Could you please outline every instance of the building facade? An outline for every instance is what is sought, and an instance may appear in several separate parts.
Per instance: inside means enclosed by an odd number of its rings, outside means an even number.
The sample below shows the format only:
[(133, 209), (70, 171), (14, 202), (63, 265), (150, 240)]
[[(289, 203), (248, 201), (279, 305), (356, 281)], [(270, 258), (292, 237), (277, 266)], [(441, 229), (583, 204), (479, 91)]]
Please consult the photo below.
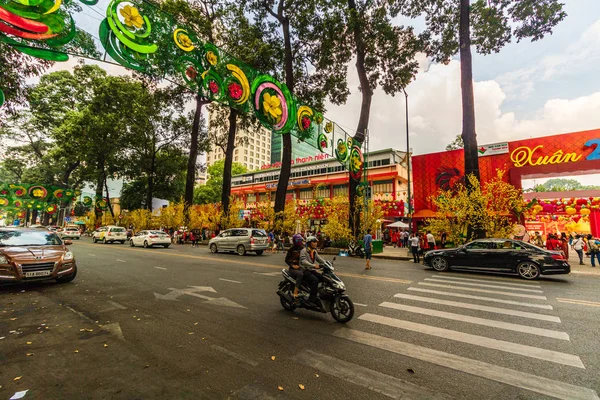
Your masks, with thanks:
[[(287, 200), (300, 200), (300, 202), (308, 202), (316, 198), (332, 198), (337, 195), (348, 196), (349, 190), (349, 174), (345, 167), (335, 159), (324, 154), (322, 159), (315, 160), (312, 156), (303, 158), (297, 157), (293, 166), (287, 192)], [(398, 202), (404, 211), (404, 204), (407, 200), (407, 164), (406, 153), (392, 149), (369, 152), (365, 157), (367, 166), (366, 174), (368, 184), (371, 188), (372, 200)], [(232, 193), (236, 200), (243, 200), (246, 209), (251, 209), (259, 202), (271, 201), (274, 205), (274, 198), (279, 176), (279, 168), (273, 168), (235, 176), (232, 179)], [(400, 216), (396, 211), (395, 216)]]
[[(305, 142), (299, 142), (296, 137), (292, 136), (292, 160), (299, 158), (305, 158), (310, 157), (319, 152), (316, 148), (309, 144)], [(271, 134), (271, 143), (270, 164), (274, 164), (282, 161), (282, 156), (283, 142), (282, 135), (275, 132)]]

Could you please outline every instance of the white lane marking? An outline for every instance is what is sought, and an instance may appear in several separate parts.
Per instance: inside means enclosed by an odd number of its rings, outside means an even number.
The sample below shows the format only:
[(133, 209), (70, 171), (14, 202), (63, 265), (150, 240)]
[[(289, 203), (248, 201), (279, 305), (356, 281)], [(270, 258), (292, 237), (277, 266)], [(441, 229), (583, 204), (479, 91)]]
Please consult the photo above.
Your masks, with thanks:
[(243, 282), (232, 280), (227, 279), (219, 278), (219, 280), (233, 283), (241, 284)]
[(89, 253), (87, 254), (90, 256), (94, 257), (97, 255)]
[(116, 302), (110, 300), (106, 302), (110, 304), (116, 309), (126, 309), (128, 308)]
[(354, 302), (353, 304), (357, 306), (365, 307), (369, 306), (366, 304), (358, 303)]
[(154, 268), (162, 270), (167, 270), (167, 268), (155, 266)]
[(522, 389), (564, 400), (599, 400), (598, 394), (594, 390), (523, 372), (452, 354), (404, 342), (350, 329), (340, 329), (332, 335), (351, 341), (434, 364), (498, 382)]
[(559, 317), (549, 315), (526, 312), (502, 308), (497, 307), (493, 307), (475, 304), (438, 299), (404, 294), (397, 294), (393, 297), (404, 299), (424, 302), (433, 304), (437, 304), (461, 308), (488, 312), (521, 317), (540, 320), (561, 323), (561, 321)]
[(388, 308), (441, 318), (469, 323), (479, 325), (520, 332), (557, 339), (570, 341), (569, 336), (566, 332), (558, 331), (499, 321), (470, 316), (442, 311), (388, 302), (382, 302), (379, 306)]
[(251, 360), (243, 356), (225, 348), (217, 345), (210, 345), (211, 348), (215, 350), (219, 351), (237, 360), (241, 361), (254, 367), (256, 367), (260, 364), (258, 362)]
[(340, 359), (321, 354), (307, 350), (296, 355), (294, 359), (301, 363), (314, 369), (319, 370), (326, 374), (336, 377), (384, 395), (393, 399), (448, 399), (451, 398), (441, 394), (389, 375), (384, 374), (356, 364), (350, 363)]
[(116, 259), (117, 263), (118, 262), (126, 263), (127, 261), (119, 259)]
[(503, 280), (480, 279), (476, 279), (457, 277), (445, 274), (432, 275), (432, 277), (443, 279), (451, 280), (468, 281), (476, 282), (493, 283), (499, 283), (503, 285), (526, 287), (541, 288), (540, 285), (531, 284), (517, 283), (507, 282)]
[(479, 287), (501, 289), (505, 289), (510, 290), (527, 292), (534, 293), (543, 293), (543, 290), (521, 288), (505, 286), (497, 285), (483, 284), (455, 281), (450, 281), (445, 279), (429, 278), (425, 278), (425, 281), (440, 282), (448, 284), (454, 284), (459, 285)]
[(474, 345), (538, 359), (569, 366), (585, 369), (584, 365), (578, 356), (540, 348), (485, 337), (422, 324), (367, 313), (357, 317), (359, 319), (398, 328), (417, 332)]
[(125, 339), (121, 328), (119, 323), (112, 323), (108, 324), (102, 325), (101, 329), (102, 329), (111, 333), (116, 336), (119, 340), (125, 341)]
[(516, 305), (526, 307), (553, 310), (553, 308), (551, 305), (528, 303), (487, 297), (464, 294), (452, 292), (447, 292), (414, 287), (409, 287), (407, 290), (448, 296), (471, 299), (498, 303)]
[(253, 274), (268, 276), (277, 277), (282, 276), (281, 272), (273, 272), (267, 273), (253, 272)]
[(498, 294), (506, 296), (526, 298), (544, 300), (548, 299), (544, 296), (533, 295), (516, 293), (509, 293), (500, 291), (483, 289), (471, 288), (463, 287), (459, 286), (455, 286), (444, 284), (438, 284), (423, 282), (418, 282), (419, 285), (452, 289), (457, 289), (467, 291), (477, 292), (484, 293)]

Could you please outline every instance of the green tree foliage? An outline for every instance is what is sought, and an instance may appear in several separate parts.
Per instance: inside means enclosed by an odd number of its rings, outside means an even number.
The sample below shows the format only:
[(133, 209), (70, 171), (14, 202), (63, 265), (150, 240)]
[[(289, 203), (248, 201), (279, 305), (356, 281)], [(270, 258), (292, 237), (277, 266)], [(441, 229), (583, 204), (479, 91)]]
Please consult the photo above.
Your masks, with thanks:
[(461, 135), (457, 135), (455, 139), (449, 144), (446, 146), (445, 150), (449, 151), (454, 150), (460, 149), (464, 148), (464, 144)]
[[(209, 178), (205, 185), (197, 186), (194, 192), (194, 204), (208, 204), (220, 202), (222, 191), (225, 160), (219, 160), (209, 167), (207, 173), (208, 171)], [(241, 164), (233, 161), (232, 166), (232, 175), (234, 176), (248, 172), (247, 168)]]
[(528, 190), (535, 192), (562, 192), (566, 191), (587, 190), (600, 190), (600, 186), (596, 185), (584, 185), (580, 182), (574, 179), (569, 179), (555, 178), (549, 180), (542, 184), (537, 185), (532, 189)]
[(479, 54), (489, 54), (498, 52), (515, 38), (517, 42), (525, 39), (540, 40), (547, 34), (551, 34), (554, 27), (567, 16), (563, 9), (564, 4), (556, 0), (389, 0), (393, 13), (398, 13), (413, 18), (424, 16), (427, 24), (428, 52), (436, 61), (448, 63), (455, 54), (460, 53), (463, 121), (462, 135), (465, 151), (465, 176), (472, 175), (479, 179), (473, 86), (471, 46), (474, 45)]

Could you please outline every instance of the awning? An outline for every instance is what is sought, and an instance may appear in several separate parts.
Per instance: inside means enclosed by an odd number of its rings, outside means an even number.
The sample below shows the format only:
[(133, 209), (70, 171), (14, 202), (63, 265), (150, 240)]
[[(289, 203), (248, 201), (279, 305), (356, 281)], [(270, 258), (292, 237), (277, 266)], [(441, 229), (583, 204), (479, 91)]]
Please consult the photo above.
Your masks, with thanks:
[(398, 222), (395, 222), (386, 226), (386, 227), (391, 228), (409, 228), (409, 226), (408, 224), (401, 221), (396, 221)]

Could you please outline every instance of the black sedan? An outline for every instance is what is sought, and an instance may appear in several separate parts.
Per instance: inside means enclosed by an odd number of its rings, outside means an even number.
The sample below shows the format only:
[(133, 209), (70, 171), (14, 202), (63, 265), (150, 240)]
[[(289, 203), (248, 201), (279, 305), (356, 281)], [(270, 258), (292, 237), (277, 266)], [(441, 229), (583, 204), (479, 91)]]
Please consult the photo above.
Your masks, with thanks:
[(570, 274), (570, 266), (561, 251), (554, 251), (546, 250), (524, 242), (508, 239), (490, 238), (476, 240), (458, 248), (453, 249), (433, 250), (426, 253), (424, 257), (424, 263), (437, 271), (446, 271), (451, 268), (507, 273), (516, 273), (521, 277), (529, 280), (538, 278), (542, 274), (546, 275), (555, 274)]

